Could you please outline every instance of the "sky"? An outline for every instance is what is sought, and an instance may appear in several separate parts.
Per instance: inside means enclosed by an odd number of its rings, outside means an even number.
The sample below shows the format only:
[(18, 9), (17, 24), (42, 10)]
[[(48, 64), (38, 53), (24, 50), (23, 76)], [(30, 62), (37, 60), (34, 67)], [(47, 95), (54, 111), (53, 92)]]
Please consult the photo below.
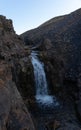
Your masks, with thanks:
[(5, 18), (12, 19), (13, 21), (13, 25), (15, 30), (17, 34), (20, 34), (26, 31), (37, 27), (48, 20), (54, 17), (61, 15), (67, 14), (74, 11), (79, 8), (81, 8), (81, 0), (0, 0), (0, 15), (3, 15), (7, 17)]

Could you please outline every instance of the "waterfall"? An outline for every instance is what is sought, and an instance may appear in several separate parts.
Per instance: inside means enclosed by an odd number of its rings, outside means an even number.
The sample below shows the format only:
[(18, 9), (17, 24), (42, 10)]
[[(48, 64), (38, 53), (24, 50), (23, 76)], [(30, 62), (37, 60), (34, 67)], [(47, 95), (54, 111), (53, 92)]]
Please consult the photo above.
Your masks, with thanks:
[(48, 87), (45, 73), (44, 68), (44, 64), (38, 59), (37, 54), (36, 52), (32, 52), (31, 55), (31, 59), (34, 70), (35, 83), (36, 89), (36, 99), (38, 103), (47, 105), (54, 104), (55, 101), (55, 105), (58, 105), (57, 101), (56, 103), (56, 98), (54, 96), (50, 96), (48, 92)]

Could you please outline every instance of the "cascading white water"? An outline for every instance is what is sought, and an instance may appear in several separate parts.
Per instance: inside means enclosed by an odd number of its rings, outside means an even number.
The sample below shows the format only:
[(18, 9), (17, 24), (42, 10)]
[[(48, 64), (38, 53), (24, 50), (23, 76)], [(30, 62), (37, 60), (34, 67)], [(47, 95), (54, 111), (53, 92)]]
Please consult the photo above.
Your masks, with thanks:
[(44, 64), (40, 61), (39, 60), (37, 56), (37, 53), (36, 52), (32, 52), (31, 55), (32, 61), (31, 59), (34, 70), (35, 81), (36, 89), (36, 98), (37, 102), (43, 104), (47, 105), (54, 104), (55, 102), (55, 106), (58, 105), (58, 102), (57, 102), (55, 97), (54, 96), (50, 96), (48, 92), (48, 87), (46, 79), (46, 77), (44, 69)]

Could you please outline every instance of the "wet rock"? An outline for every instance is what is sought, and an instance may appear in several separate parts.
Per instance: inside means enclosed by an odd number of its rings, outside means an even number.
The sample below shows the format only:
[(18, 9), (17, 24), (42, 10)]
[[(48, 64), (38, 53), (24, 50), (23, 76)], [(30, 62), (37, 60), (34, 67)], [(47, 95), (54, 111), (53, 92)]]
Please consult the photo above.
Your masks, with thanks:
[(55, 130), (59, 128), (61, 124), (60, 123), (59, 121), (55, 120), (56, 121), (46, 123), (46, 126), (47, 130)]
[(54, 56), (54, 52), (51, 52), (51, 50), (47, 51), (42, 51), (39, 53), (39, 57), (41, 61), (43, 61), (46, 74), (46, 76), (48, 84), (49, 93), (51, 94), (55, 94), (62, 90), (63, 81), (64, 69), (65, 69), (62, 62), (63, 62), (63, 59), (59, 59), (61, 58), (59, 57)]
[(81, 120), (81, 100), (77, 101), (76, 100), (75, 105), (76, 115), (80, 122)]

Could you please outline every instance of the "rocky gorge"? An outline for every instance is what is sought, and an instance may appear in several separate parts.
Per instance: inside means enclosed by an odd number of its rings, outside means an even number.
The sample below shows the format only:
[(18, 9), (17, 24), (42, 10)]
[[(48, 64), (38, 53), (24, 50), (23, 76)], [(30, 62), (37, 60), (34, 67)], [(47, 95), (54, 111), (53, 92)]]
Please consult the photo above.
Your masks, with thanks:
[[(37, 28), (26, 32), (20, 35), (20, 36), (15, 33), (11, 20), (6, 19), (4, 16), (0, 15), (0, 130), (81, 130), (81, 8), (70, 14), (63, 16), (56, 17), (48, 21)], [(34, 57), (37, 63), (36, 65), (44, 63), (43, 67), (46, 75), (47, 84), (50, 97), (51, 96), (55, 96), (60, 105), (56, 106), (46, 107), (41, 107), (37, 104), (35, 96), (36, 94), (36, 90), (34, 70), (31, 57), (32, 51), (37, 52), (38, 55)], [(46, 83), (44, 80), (41, 84)], [(44, 72), (42, 72), (44, 77)]]

